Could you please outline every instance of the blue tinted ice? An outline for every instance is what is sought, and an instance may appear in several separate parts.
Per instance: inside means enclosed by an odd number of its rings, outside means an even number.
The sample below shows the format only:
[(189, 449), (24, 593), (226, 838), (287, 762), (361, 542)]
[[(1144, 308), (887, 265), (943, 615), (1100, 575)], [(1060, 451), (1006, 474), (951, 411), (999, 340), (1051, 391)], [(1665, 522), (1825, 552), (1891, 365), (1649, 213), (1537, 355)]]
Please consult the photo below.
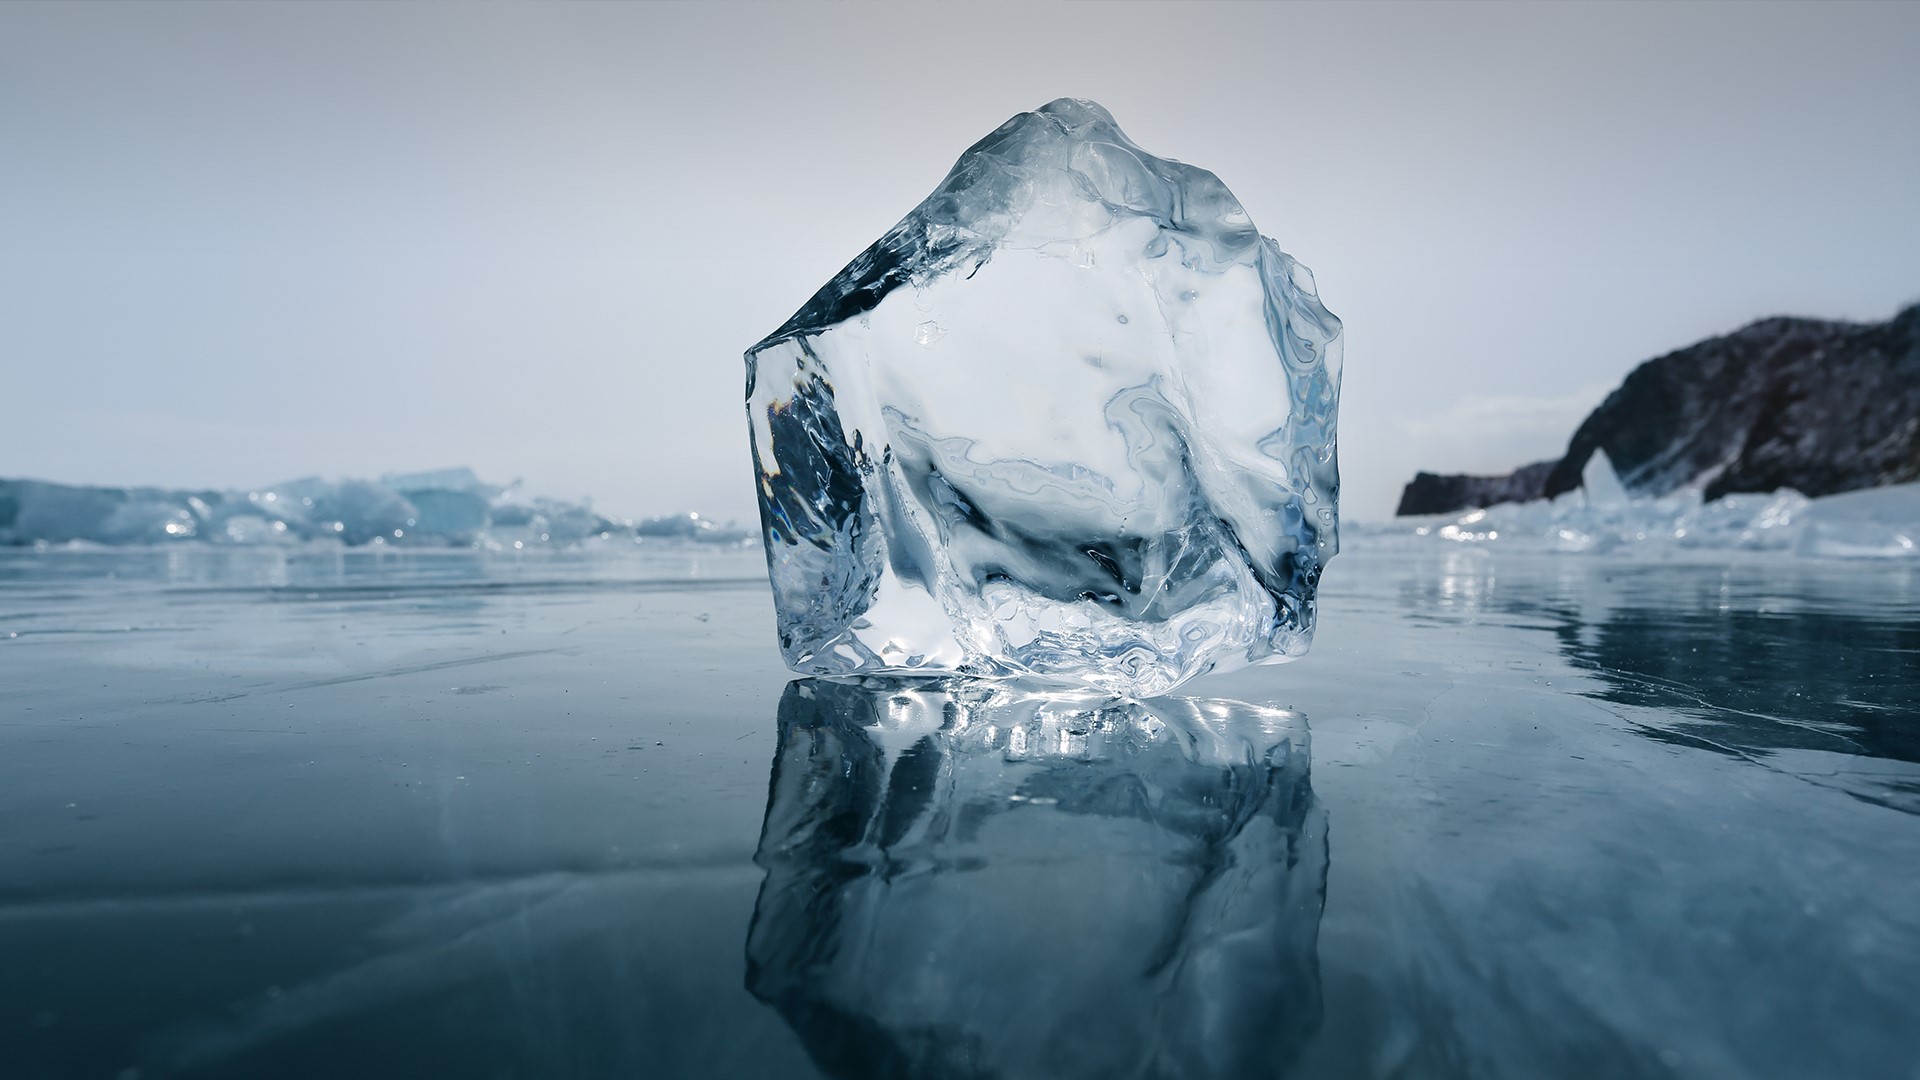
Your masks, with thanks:
[(692, 513), (636, 520), (606, 518), (584, 502), (522, 496), (514, 485), (485, 484), (468, 468), (453, 468), (428, 472), (386, 475), (377, 481), (303, 478), (252, 490), (81, 487), (30, 480), (0, 479), (0, 546), (68, 544), (139, 545), (190, 542), (245, 546), (318, 542), (384, 546), (467, 547), (500, 550), (575, 544), (588, 541), (661, 539), (727, 544), (744, 542), (751, 533)]
[(1162, 699), (1143, 704), (1085, 691), (1051, 694), (970, 680), (794, 681), (779, 704), (779, 741), (756, 861), (766, 872), (747, 939), (748, 989), (786, 1017), (822, 1071), (843, 1080), (868, 1077), (1218, 1078), (1278, 1075), (1320, 1024), (1322, 1007), (1317, 946), (1328, 871), (1327, 820), (1311, 789), (1307, 725), (1299, 713), (1220, 700)]
[(1317, 578), (1337, 545), (1335, 434), (1341, 324), (1319, 303), (1310, 273), (1258, 232), (1246, 212), (1214, 174), (1141, 151), (1095, 103), (1063, 99), (1012, 119), (967, 151), (936, 190), (746, 356), (751, 435), (782, 649), (799, 672), (939, 671), (1068, 677), (1129, 694), (1159, 694), (1205, 671), (1291, 659), (1306, 651), (1313, 631)]

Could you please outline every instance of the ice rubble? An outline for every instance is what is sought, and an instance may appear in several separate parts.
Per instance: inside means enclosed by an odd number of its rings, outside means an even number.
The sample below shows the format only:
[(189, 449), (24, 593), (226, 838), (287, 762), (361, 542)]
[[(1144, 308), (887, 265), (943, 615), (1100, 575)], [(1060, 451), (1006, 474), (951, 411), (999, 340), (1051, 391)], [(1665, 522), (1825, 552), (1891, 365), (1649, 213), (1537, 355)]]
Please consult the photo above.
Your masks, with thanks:
[(230, 545), (329, 542), (351, 545), (468, 546), (511, 549), (617, 539), (739, 543), (754, 534), (689, 513), (636, 521), (602, 516), (585, 503), (522, 495), (517, 486), (485, 484), (468, 467), (435, 471), (386, 475), (376, 481), (303, 478), (258, 489), (233, 491), (82, 487), (27, 480), (0, 480), (0, 545), (83, 544), (130, 545), (191, 541)]
[(823, 287), (793, 318), (747, 352), (748, 413), (783, 654), (801, 673), (938, 672), (1065, 677), (1132, 694), (1159, 694), (1205, 671), (1295, 658), (1309, 647), (1321, 568), (1337, 547), (1335, 436), (1341, 326), (1319, 301), (1310, 273), (1257, 230), (1246, 211), (1214, 174), (1142, 151), (1098, 104), (1064, 98), (1012, 119), (968, 150), (932, 194)]
[(1666, 550), (1762, 550), (1825, 558), (1912, 558), (1920, 555), (1920, 483), (1866, 489), (1813, 499), (1787, 488), (1768, 494), (1734, 494), (1706, 502), (1698, 488), (1683, 489), (1662, 497), (1634, 499), (1627, 495), (1604, 452), (1596, 452), (1582, 472), (1582, 487), (1550, 500), (1503, 504), (1462, 514), (1399, 518), (1390, 524), (1349, 526), (1362, 545), (1379, 546), (1400, 543), (1452, 543), (1499, 548), (1577, 553), (1648, 553)]

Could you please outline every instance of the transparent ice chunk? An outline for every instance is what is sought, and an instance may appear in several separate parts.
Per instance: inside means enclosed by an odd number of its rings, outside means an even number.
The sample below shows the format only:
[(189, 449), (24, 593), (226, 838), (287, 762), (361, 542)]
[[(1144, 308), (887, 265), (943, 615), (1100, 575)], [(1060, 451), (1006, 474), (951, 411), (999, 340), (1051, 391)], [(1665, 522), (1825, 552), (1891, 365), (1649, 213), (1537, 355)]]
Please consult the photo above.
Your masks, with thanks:
[(1630, 503), (1631, 499), (1604, 450), (1596, 449), (1583, 469), (1581, 490), (1586, 505), (1594, 509), (1624, 507)]
[(1278, 1075), (1320, 1024), (1322, 1005), (1316, 945), (1328, 873), (1326, 817), (1311, 791), (1307, 729), (1300, 714), (1226, 701), (1164, 699), (1143, 703), (1090, 692), (1037, 693), (1028, 685), (967, 680), (806, 680), (790, 684), (778, 710), (779, 743), (756, 861), (766, 872), (747, 939), (747, 990), (782, 1013), (825, 1073), (837, 1077), (1230, 1077)]
[(1319, 302), (1310, 273), (1257, 231), (1246, 212), (1214, 174), (1141, 151), (1097, 104), (1065, 98), (1014, 118), (964, 153), (940, 187), (746, 356), (748, 413), (782, 651), (795, 670), (819, 674), (926, 671), (1067, 677), (1130, 694), (1158, 694), (1207, 671), (1298, 657), (1311, 641), (1318, 576), (1337, 546), (1335, 432), (1341, 325)]

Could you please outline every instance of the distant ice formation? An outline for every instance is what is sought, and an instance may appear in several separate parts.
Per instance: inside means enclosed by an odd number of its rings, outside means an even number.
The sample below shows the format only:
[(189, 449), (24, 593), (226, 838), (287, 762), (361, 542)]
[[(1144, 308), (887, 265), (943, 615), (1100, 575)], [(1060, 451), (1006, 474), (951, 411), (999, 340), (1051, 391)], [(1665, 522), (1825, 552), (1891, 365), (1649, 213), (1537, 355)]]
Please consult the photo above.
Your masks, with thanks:
[(320, 542), (354, 545), (465, 546), (512, 549), (616, 539), (740, 543), (754, 536), (749, 530), (719, 524), (692, 513), (636, 521), (600, 516), (588, 504), (520, 495), (516, 485), (487, 485), (466, 467), (386, 476), (377, 481), (304, 478), (253, 490), (233, 491), (82, 487), (27, 480), (0, 480), (0, 545), (77, 544), (130, 545), (193, 541), (233, 545)]
[(1212, 172), (1153, 156), (1131, 142), (1098, 104), (1064, 98), (1013, 118), (966, 151), (936, 190), (822, 288), (793, 318), (747, 352), (748, 415), (782, 648), (789, 665), (804, 673), (943, 672), (1071, 678), (1125, 694), (1156, 695), (1204, 672), (1296, 658), (1309, 648), (1320, 572), (1337, 547), (1335, 432), (1342, 327), (1320, 302), (1310, 272), (1258, 232), (1245, 209)]
[(1920, 482), (1868, 489), (1812, 499), (1788, 488), (1768, 494), (1730, 494), (1709, 503), (1698, 488), (1682, 489), (1657, 498), (1630, 498), (1603, 451), (1595, 451), (1582, 471), (1582, 486), (1555, 498), (1503, 504), (1462, 514), (1396, 518), (1391, 524), (1349, 527), (1363, 545), (1377, 545), (1408, 541), (1578, 553), (1732, 549), (1777, 551), (1822, 558), (1920, 558)]

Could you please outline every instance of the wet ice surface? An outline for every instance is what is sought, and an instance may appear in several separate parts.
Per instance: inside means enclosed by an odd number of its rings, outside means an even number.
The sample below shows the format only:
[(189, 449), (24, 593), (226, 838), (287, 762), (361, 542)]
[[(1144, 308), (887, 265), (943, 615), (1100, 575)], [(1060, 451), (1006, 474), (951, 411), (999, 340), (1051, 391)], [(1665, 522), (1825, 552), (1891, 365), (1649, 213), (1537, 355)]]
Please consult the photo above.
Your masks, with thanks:
[[(175, 549), (0, 555), (0, 1076), (710, 1076), (1061, 1075), (1064, 1062), (1122, 1062), (1148, 1075), (1910, 1077), (1920, 1054), (1920, 573), (1901, 563), (1836, 564), (1737, 554), (1672, 561), (1467, 550), (1351, 552), (1328, 571), (1319, 641), (1306, 662), (1197, 680), (1185, 704), (1027, 702), (1044, 757), (1011, 753), (1004, 715), (889, 687), (792, 690), (773, 643), (764, 565), (752, 550), (549, 554)], [(1272, 758), (1287, 711), (1312, 731)], [(1224, 740), (1170, 739), (1201, 716)], [(957, 732), (961, 713), (1003, 730)]]

